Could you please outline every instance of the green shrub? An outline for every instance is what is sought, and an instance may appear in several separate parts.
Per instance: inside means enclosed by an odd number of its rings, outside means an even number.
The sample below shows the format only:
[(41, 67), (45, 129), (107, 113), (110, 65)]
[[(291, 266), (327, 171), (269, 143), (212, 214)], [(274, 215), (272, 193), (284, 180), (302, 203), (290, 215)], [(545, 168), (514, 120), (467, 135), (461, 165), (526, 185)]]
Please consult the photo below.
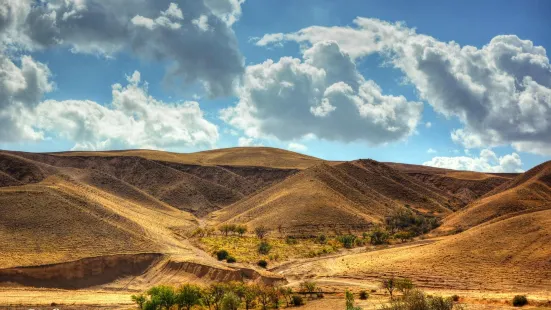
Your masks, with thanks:
[(346, 235), (340, 236), (338, 237), (338, 241), (342, 243), (343, 247), (350, 249), (354, 247), (355, 246), (355, 242), (357, 237), (354, 235), (348, 234), (350, 235)]
[(360, 290), (359, 296), (360, 300), (367, 300), (369, 297), (369, 295), (367, 291), (363, 290), (361, 292)]
[(395, 279), (395, 283), (396, 289), (398, 289), (403, 295), (407, 295), (414, 287), (414, 286), (413, 282), (410, 279), (404, 278), (400, 279)]
[(526, 296), (522, 295), (515, 295), (513, 299), (513, 306), (517, 307), (521, 307), (527, 304), (528, 304), (528, 300), (527, 300)]
[(262, 225), (255, 228), (254, 231), (256, 235), (259, 239), (264, 239), (265, 236), (269, 233), (269, 229), (266, 227)]
[(246, 233), (247, 233), (248, 230), (246, 226), (242, 225), (237, 225), (236, 228), (235, 232), (241, 236), (242, 236)]
[(300, 306), (304, 305), (304, 301), (302, 297), (299, 295), (293, 295), (291, 298), (291, 305), (296, 306)]
[(259, 260), (257, 263), (257, 265), (263, 268), (267, 268), (268, 264), (269, 263), (265, 260)]
[(298, 240), (293, 236), (287, 236), (285, 240), (286, 243), (290, 245), (293, 245), (298, 244)]
[(221, 309), (224, 310), (236, 310), (239, 308), (241, 299), (234, 293), (230, 291), (226, 293), (222, 299), (221, 304)]
[(199, 286), (191, 284), (185, 284), (180, 287), (176, 293), (176, 303), (178, 306), (178, 308), (189, 310), (196, 305), (200, 305), (202, 296), (201, 288)]
[(377, 227), (370, 233), (371, 244), (375, 245), (379, 245), (388, 243), (389, 235), (389, 234), (386, 230), (381, 227)]
[(235, 263), (236, 261), (236, 259), (232, 256), (228, 256), (226, 260), (228, 264), (229, 263)]
[(300, 288), (302, 292), (307, 293), (311, 298), (314, 293), (315, 293), (317, 286), (316, 282), (310, 281), (305, 281), (301, 283), (300, 284)]
[(454, 302), (458, 302), (460, 299), (461, 298), (457, 295), (454, 295), (451, 297)]
[(227, 258), (229, 255), (228, 251), (224, 250), (220, 250), (215, 253), (217, 258), (219, 261), (227, 259)]
[(270, 251), (272, 247), (268, 242), (264, 241), (263, 241), (259, 244), (258, 248), (258, 252), (261, 254), (268, 254)]
[(352, 292), (349, 292), (348, 289), (345, 293), (346, 306), (346, 310), (361, 310), (361, 308), (359, 307), (354, 306), (354, 297)]

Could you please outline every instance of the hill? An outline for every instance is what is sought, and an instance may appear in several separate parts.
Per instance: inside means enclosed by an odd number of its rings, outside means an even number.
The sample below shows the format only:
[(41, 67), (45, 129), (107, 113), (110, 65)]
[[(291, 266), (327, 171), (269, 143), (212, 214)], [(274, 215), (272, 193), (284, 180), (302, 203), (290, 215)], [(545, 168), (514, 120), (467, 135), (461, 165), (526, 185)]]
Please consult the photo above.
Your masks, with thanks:
[(520, 214), (538, 211), (540, 210), (551, 209), (551, 162), (546, 162), (493, 189), (482, 198), (473, 202), (462, 210), (446, 218), (443, 225), (438, 230), (444, 232), (454, 230), (458, 228), (464, 229), (485, 223), (503, 220)]
[(483, 196), (497, 187), (507, 182), (519, 174), (503, 173), (499, 174), (495, 173), (489, 173), (466, 171), (458, 171), (447, 169), (416, 165), (393, 163), (386, 163), (390, 166), (418, 180), (443, 190), (462, 200), (466, 204)]
[(461, 290), (470, 291), (548, 294), (551, 283), (551, 247), (547, 246), (551, 243), (551, 209), (521, 215), (495, 223), (480, 226), (456, 235), (434, 240), (427, 240), (415, 244), (363, 253), (315, 260), (304, 263), (300, 262), (274, 269), (274, 271), (294, 279), (307, 278), (311, 275), (315, 275), (314, 280), (339, 283), (345, 282), (349, 285), (379, 285), (380, 279), (392, 276), (410, 278), (418, 287), (445, 290)]
[(217, 222), (225, 222), (246, 223), (254, 227), (262, 224), (272, 228), (282, 227), (287, 231), (308, 233), (323, 230), (364, 230), (375, 223), (381, 223), (384, 218), (398, 209), (407, 207), (427, 215), (444, 216), (461, 206), (461, 202), (451, 195), (413, 179), (386, 165), (372, 160), (360, 160), (331, 165), (322, 163), (302, 171), (267, 189), (214, 213), (211, 219)]
[(249, 166), (288, 169), (304, 169), (316, 164), (323, 160), (317, 158), (286, 150), (267, 147), (235, 147), (233, 148), (225, 148), (192, 153), (176, 153), (148, 150), (136, 150), (93, 152), (71, 152), (51, 153), (51, 155), (60, 156), (88, 156), (109, 157), (132, 156), (145, 158), (150, 160), (195, 165)]

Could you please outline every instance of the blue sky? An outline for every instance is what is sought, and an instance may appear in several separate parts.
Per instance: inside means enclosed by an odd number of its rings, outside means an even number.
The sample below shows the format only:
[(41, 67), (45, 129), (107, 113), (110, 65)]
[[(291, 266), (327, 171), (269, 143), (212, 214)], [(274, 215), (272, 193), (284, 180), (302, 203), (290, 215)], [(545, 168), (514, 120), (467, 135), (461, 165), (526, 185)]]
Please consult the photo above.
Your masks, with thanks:
[[(450, 104), (445, 91), (426, 85), (425, 81), (434, 81), (431, 75), (451, 68), (428, 71), (413, 69), (408, 64), (426, 59), (417, 59), (405, 50), (418, 43), (422, 35), (432, 37), (426, 48), (432, 51), (440, 42), (444, 45), (438, 53), (445, 53), (453, 63), (456, 59), (450, 41), (456, 42), (460, 48), (469, 45), (479, 50), (500, 35), (513, 35), (547, 51), (551, 49), (551, 24), (547, 12), (551, 12), (551, 3), (547, 1), (346, 1), (315, 0), (248, 0), (240, 5), (240, 12), (234, 7), (230, 11), (216, 12), (215, 0), (205, 1), (207, 9), (188, 8), (186, 1), (166, 1), (167, 6), (144, 6), (143, 11), (132, 12), (127, 19), (139, 27), (135, 16), (145, 16), (152, 23), (156, 16), (168, 16), (173, 23), (181, 22), (173, 31), (190, 31), (185, 21), (201, 15), (209, 16), (211, 28), (196, 37), (186, 37), (189, 34), (153, 37), (154, 33), (144, 38), (157, 45), (156, 40), (182, 40), (182, 47), (196, 42), (198, 46), (221, 46), (220, 54), (208, 51), (189, 52), (189, 57), (199, 57), (191, 62), (202, 62), (203, 52), (208, 63), (236, 50), (243, 62), (243, 72), (230, 72), (239, 79), (247, 75), (247, 69), (271, 59), (276, 64), (284, 57), (293, 57), (306, 66), (306, 50), (320, 43), (320, 37), (326, 36), (322, 43), (335, 40), (331, 35), (336, 29), (355, 29), (358, 35), (375, 29), (360, 29), (353, 21), (359, 17), (391, 24), (394, 33), (411, 31), (420, 38), (409, 43), (389, 41), (386, 49), (356, 54), (354, 45), (369, 47), (371, 43), (360, 40), (353, 44), (336, 39), (339, 55), (343, 54), (354, 63), (357, 73), (361, 75), (359, 85), (368, 80), (375, 82), (384, 98), (371, 104), (383, 106), (402, 95), (406, 99), (394, 112), (395, 115), (421, 101), (422, 110), (414, 110), (382, 127), (375, 115), (364, 120), (375, 124), (363, 125), (362, 119), (345, 124), (347, 119), (356, 119), (357, 115), (339, 115), (339, 121), (329, 121), (330, 114), (312, 120), (310, 126), (300, 132), (292, 129), (300, 119), (287, 122), (281, 98), (270, 101), (276, 90), (247, 87), (246, 78), (230, 93), (209, 94), (200, 73), (186, 81), (179, 74), (172, 78), (167, 73), (176, 62), (183, 71), (201, 70), (189, 67), (176, 48), (160, 57), (150, 56), (153, 52), (135, 50), (136, 40), (110, 51), (105, 38), (87, 45), (87, 30), (68, 34), (60, 44), (42, 44), (38, 39), (28, 36), (39, 43), (15, 42), (17, 24), (12, 33), (5, 32), (3, 52), (18, 67), (23, 67), (21, 56), (30, 55), (35, 62), (47, 65), (52, 90), (42, 90), (39, 102), (28, 104), (30, 119), (14, 116), (21, 121), (6, 130), (8, 134), (3, 140), (0, 135), (0, 149), (23, 150), (24, 152), (65, 151), (70, 149), (134, 148), (147, 147), (183, 152), (242, 145), (263, 145), (290, 149), (326, 159), (372, 158), (381, 161), (426, 164), (451, 168), (502, 172), (502, 171), (523, 171), (551, 158), (551, 125), (534, 126), (535, 122), (551, 122), (551, 100), (545, 95), (551, 84), (548, 54), (544, 54), (543, 71), (493, 67), (497, 48), (514, 46), (518, 53), (541, 60), (541, 52), (510, 38), (487, 52), (488, 70), (498, 70), (492, 74), (496, 81), (509, 77), (521, 84), (526, 72), (542, 87), (523, 95), (543, 98), (525, 105), (518, 104), (527, 85), (512, 90), (508, 98), (500, 88), (491, 89), (495, 84), (477, 76), (469, 77), (475, 91), (481, 83), (486, 88), (488, 101), (464, 104), (461, 102)], [(95, 137), (94, 130), (87, 127), (106, 128), (113, 123), (89, 125), (97, 120), (79, 119), (81, 123), (69, 128), (62, 126), (75, 120), (58, 120), (68, 106), (79, 110), (83, 101), (95, 102), (89, 107), (97, 110), (97, 105), (111, 108), (118, 104), (113, 100), (114, 84), (122, 84), (121, 98), (132, 98), (138, 91), (154, 98), (153, 106), (183, 104), (184, 101), (198, 101), (202, 117), (195, 114), (167, 121), (167, 126), (175, 127), (149, 135), (148, 126), (163, 122), (163, 113), (173, 113), (168, 109), (158, 113), (146, 110), (156, 115), (139, 136), (128, 137), (123, 134), (110, 138), (107, 134)], [(472, 107), (486, 105), (528, 106), (537, 110), (540, 118), (521, 109), (504, 110), (501, 120), (490, 113), (486, 119), (479, 119)], [(60, 13), (76, 12), (75, 23), (86, 18), (94, 2), (105, 2), (100, 0), (72, 0), (73, 7), (54, 7)], [(231, 117), (221, 117), (221, 109), (237, 109), (240, 106), (254, 107), (258, 112), (248, 124), (233, 110)], [(201, 138), (173, 139), (166, 143), (155, 142), (193, 127)], [(41, 135), (39, 139), (9, 133), (26, 125)], [(456, 129), (464, 129), (477, 143), (471, 143), (469, 139), (452, 139), (451, 134)], [(236, 21), (213, 27), (215, 18), (232, 14)], [(280, 78), (298, 88), (299, 76), (293, 85), (292, 77), (279, 72), (265, 78)], [(268, 34), (282, 34), (284, 38), (259, 45), (259, 40)], [(298, 39), (292, 35), (313, 26), (322, 26), (318, 36), (317, 29)], [(453, 68), (456, 78), (466, 75), (458, 69), (473, 60), (470, 57)], [(170, 2), (183, 12), (182, 18), (169, 14)], [(140, 118), (123, 101), (125, 117)], [(69, 100), (75, 101), (54, 115), (46, 115)], [(71, 17), (58, 21), (58, 36), (64, 36), (60, 23), (71, 21)], [(326, 132), (328, 126), (335, 126), (338, 138)], [(129, 82), (135, 71), (140, 72), (139, 82)], [(341, 104), (334, 99), (328, 100), (338, 112)], [(196, 117), (192, 123), (177, 123), (188, 117)], [(158, 31), (161, 26), (148, 24), (149, 31)], [(214, 38), (203, 45), (203, 36), (212, 35)], [(126, 119), (114, 130), (124, 131)], [(329, 88), (330, 83), (321, 82), (321, 90)], [(218, 83), (210, 74), (206, 83)], [(446, 89), (454, 93), (454, 85), (446, 84)], [(293, 101), (295, 97), (285, 97), (285, 104)], [(354, 92), (355, 98), (360, 98), (360, 90)], [(232, 47), (231, 40), (236, 39), (237, 47)], [(411, 121), (411, 125), (403, 126), (399, 123)], [(255, 103), (254, 98), (269, 98)], [(502, 123), (511, 122), (505, 131)], [(362, 133), (352, 133), (358, 121), (357, 130)], [(322, 64), (316, 67), (329, 72)], [(487, 134), (493, 130), (504, 134)], [(322, 99), (312, 95), (321, 105)], [(397, 21), (406, 23), (398, 28)], [(82, 36), (83, 40), (76, 40), (75, 36)], [(303, 135), (311, 130), (314, 135)]]

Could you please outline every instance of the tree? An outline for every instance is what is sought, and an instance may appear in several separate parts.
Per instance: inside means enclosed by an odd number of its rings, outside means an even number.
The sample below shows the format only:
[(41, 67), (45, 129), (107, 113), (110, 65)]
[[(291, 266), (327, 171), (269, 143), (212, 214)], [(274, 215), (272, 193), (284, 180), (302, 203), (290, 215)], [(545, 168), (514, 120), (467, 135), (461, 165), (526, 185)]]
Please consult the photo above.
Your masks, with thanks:
[(341, 242), (345, 248), (350, 249), (354, 247), (357, 236), (349, 234), (347, 235), (339, 236), (338, 238), (339, 242)]
[(201, 292), (201, 288), (198, 286), (190, 284), (185, 284), (178, 289), (176, 296), (176, 303), (178, 306), (178, 310), (182, 309), (190, 310), (193, 306), (201, 304), (202, 293)]
[(274, 287), (271, 287), (269, 290), (269, 294), (270, 302), (271, 302), (274, 309), (279, 309), (280, 303), (280, 293), (278, 289)]
[(244, 292), (243, 299), (245, 303), (245, 309), (247, 310), (252, 309), (256, 306), (256, 302), (259, 292), (258, 294), (259, 288), (256, 286), (246, 286)]
[(143, 306), (146, 301), (146, 297), (142, 294), (138, 294), (140, 295), (132, 295), (131, 297), (132, 301), (136, 303), (138, 305), (139, 309), (143, 309)]
[(236, 232), (242, 237), (246, 232), (247, 234), (247, 227), (243, 225), (238, 225), (236, 228)]
[(376, 227), (371, 233), (370, 235), (371, 243), (374, 245), (386, 244), (389, 238), (389, 235), (387, 231), (380, 227)]
[(281, 296), (283, 296), (283, 297), (286, 302), (287, 307), (289, 307), (290, 306), (292, 302), (292, 298), (293, 292), (292, 288), (288, 287), (280, 287), (279, 290)]
[(203, 291), (202, 298), (203, 303), (209, 307), (209, 309), (220, 310), (221, 308), (221, 302), (225, 294), (226, 288), (224, 284), (217, 283), (213, 283), (207, 289)]
[(346, 310), (361, 310), (361, 308), (359, 307), (355, 307), (354, 304), (354, 298), (353, 293), (347, 290), (345, 293), (346, 305)]
[(311, 281), (305, 281), (299, 284), (302, 291), (308, 294), (310, 298), (311, 298), (314, 293), (315, 293), (317, 285), (315, 282)]
[(406, 295), (415, 287), (413, 283), (410, 279), (404, 278), (400, 279), (395, 279), (395, 287), (404, 295)]
[(223, 250), (220, 250), (215, 253), (217, 257), (218, 260), (220, 261), (228, 258), (229, 254), (228, 251), (221, 249)]
[(260, 239), (264, 239), (264, 237), (268, 234), (269, 230), (268, 228), (263, 225), (256, 227), (254, 231), (255, 231), (256, 236)]
[(412, 239), (413, 238), (413, 234), (410, 232), (400, 231), (395, 234), (394, 233), (394, 238), (402, 240), (401, 241), (401, 242), (405, 242)]
[(263, 310), (267, 310), (269, 306), (271, 299), (270, 293), (270, 289), (264, 286), (258, 288), (258, 300), (261, 306), (261, 309)]
[(384, 279), (383, 279), (382, 283), (382, 287), (386, 290), (387, 290), (389, 294), (391, 299), (393, 298), (393, 291), (395, 290), (396, 286), (396, 281), (394, 277), (390, 277), (392, 278)]
[(155, 300), (155, 301), (161, 309), (165, 308), (170, 310), (170, 307), (176, 303), (176, 295), (173, 288), (169, 286), (160, 285), (152, 288), (148, 291), (148, 295), (150, 295), (152, 301)]
[(222, 299), (221, 304), (221, 309), (224, 310), (237, 310), (239, 307), (240, 303), (240, 299), (235, 293), (230, 291), (226, 293)]

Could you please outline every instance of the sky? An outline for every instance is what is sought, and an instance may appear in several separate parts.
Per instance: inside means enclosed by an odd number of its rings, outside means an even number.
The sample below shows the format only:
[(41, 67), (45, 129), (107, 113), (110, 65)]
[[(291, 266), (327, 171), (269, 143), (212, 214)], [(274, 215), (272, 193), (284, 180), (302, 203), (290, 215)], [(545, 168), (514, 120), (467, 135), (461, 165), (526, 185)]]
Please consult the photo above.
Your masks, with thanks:
[(229, 0), (119, 0), (0, 0), (0, 149), (40, 152), (147, 148), (178, 152), (190, 152), (234, 146), (274, 146), (330, 160), (350, 160), (362, 158), (465, 170), (497, 172), (522, 172), (551, 159), (551, 68), (547, 51), (551, 49), (551, 1), (429, 1)]

